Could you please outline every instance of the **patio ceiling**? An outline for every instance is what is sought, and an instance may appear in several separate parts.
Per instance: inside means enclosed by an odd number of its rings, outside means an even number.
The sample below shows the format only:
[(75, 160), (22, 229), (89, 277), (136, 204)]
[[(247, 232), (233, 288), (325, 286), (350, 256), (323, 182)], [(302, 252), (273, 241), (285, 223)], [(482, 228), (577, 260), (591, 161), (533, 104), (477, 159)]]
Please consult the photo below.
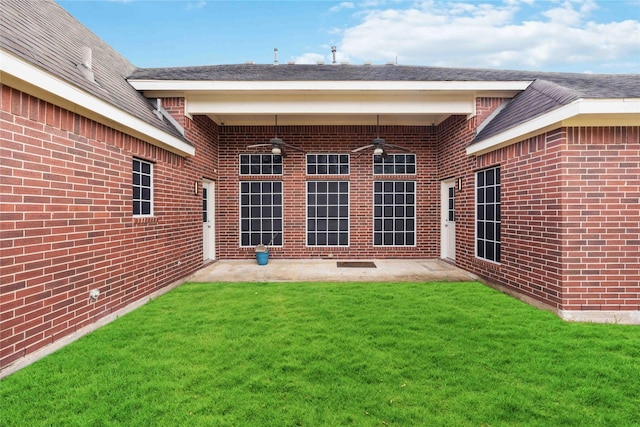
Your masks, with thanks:
[(466, 82), (364, 81), (299, 81), (277, 82), (264, 81), (256, 82), (137, 80), (129, 79), (130, 83), (148, 98), (185, 97), (185, 111), (187, 115), (206, 115), (219, 125), (273, 125), (276, 114), (280, 125), (376, 125), (376, 117), (380, 116), (380, 125), (407, 125), (428, 126), (440, 123), (451, 115), (475, 115), (475, 101), (477, 97), (502, 97), (511, 98), (528, 86), (530, 81), (493, 82), (481, 81)]

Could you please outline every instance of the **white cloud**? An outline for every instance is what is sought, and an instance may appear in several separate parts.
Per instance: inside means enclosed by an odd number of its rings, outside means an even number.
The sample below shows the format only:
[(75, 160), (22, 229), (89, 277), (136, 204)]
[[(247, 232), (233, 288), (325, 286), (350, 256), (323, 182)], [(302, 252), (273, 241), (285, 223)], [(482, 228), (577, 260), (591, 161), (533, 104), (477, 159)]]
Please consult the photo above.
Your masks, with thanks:
[(187, 10), (195, 10), (204, 8), (206, 5), (207, 4), (205, 0), (200, 0), (198, 1), (189, 1), (187, 4)]
[[(532, 10), (532, 0), (507, 0), (500, 3), (450, 2), (425, 1), (403, 9), (397, 7), (373, 8), (359, 12), (359, 24), (341, 30), (341, 40), (337, 43), (339, 54), (353, 62), (371, 61), (381, 63), (398, 60), (400, 64), (430, 65), (435, 66), (569, 71), (624, 72), (640, 72), (640, 48), (637, 41), (640, 36), (640, 22), (631, 19), (619, 22), (595, 23), (591, 17), (598, 5), (592, 0), (567, 0), (537, 4)], [(521, 14), (528, 12), (529, 17), (523, 21)]]
[(329, 12), (335, 12), (333, 13), (340, 11), (344, 9), (352, 9), (355, 7), (354, 3), (350, 2), (343, 2), (338, 5), (334, 6), (329, 9)]
[(322, 61), (325, 61), (325, 57), (321, 54), (311, 53), (307, 53), (300, 56), (293, 58), (296, 64), (315, 64)]

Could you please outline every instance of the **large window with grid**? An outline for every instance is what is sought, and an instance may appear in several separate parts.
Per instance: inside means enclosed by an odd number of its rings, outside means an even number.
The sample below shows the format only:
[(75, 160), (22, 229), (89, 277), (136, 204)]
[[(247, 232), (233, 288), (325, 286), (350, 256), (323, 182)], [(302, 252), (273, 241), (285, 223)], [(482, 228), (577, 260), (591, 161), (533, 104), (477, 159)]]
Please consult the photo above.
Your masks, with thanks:
[(134, 158), (132, 166), (133, 174), (132, 178), (133, 202), (133, 216), (149, 216), (153, 215), (153, 164), (145, 161)]
[(416, 205), (416, 181), (374, 181), (374, 246), (414, 246), (416, 233), (415, 209)]
[(349, 181), (307, 181), (307, 246), (349, 246)]
[(251, 181), (240, 183), (240, 242), (243, 247), (261, 244), (266, 245), (270, 243), (275, 246), (282, 246), (283, 218), (283, 186), (281, 181)]
[(349, 173), (350, 160), (348, 154), (307, 154), (307, 175), (348, 175)]
[(501, 238), (500, 201), (500, 171), (499, 167), (496, 167), (476, 172), (476, 257), (495, 262), (500, 262), (500, 242)]
[(416, 174), (416, 154), (391, 154), (385, 157), (380, 155), (373, 155), (373, 171), (374, 175), (388, 175), (411, 174)]
[(282, 156), (280, 155), (266, 154), (240, 154), (240, 175), (282, 175), (283, 171)]

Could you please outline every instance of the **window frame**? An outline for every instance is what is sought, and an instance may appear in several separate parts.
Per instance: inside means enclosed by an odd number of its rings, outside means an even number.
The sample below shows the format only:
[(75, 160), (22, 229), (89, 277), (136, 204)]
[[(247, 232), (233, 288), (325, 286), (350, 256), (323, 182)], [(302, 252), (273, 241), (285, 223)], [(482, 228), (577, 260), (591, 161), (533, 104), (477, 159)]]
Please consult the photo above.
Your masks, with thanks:
[[(384, 171), (384, 164), (386, 159), (380, 155), (372, 155), (372, 172), (373, 176), (400, 176), (404, 175), (411, 176), (416, 176), (417, 172), (418, 162), (416, 153), (406, 153), (402, 154), (398, 153), (399, 154), (388, 154), (387, 159), (391, 156), (394, 160), (391, 165), (393, 168), (393, 172), (388, 173)], [(396, 156), (413, 156), (413, 163), (409, 163), (405, 162), (400, 164), (405, 166), (405, 169), (409, 165), (413, 165), (414, 172), (397, 172), (397, 166), (400, 166), (395, 162)], [(376, 166), (378, 165), (375, 161), (378, 159), (382, 160), (379, 164), (383, 170), (382, 172), (376, 172)]]
[[(408, 248), (417, 246), (417, 209), (418, 201), (417, 180), (384, 180), (374, 180), (372, 184), (372, 246), (383, 248)], [(396, 244), (396, 234), (401, 232), (395, 229), (397, 219), (404, 220), (403, 225), (406, 226), (406, 220), (413, 219), (413, 229), (411, 233), (413, 236), (413, 243), (409, 244)], [(396, 208), (400, 206), (395, 203), (397, 193), (395, 189), (397, 183), (402, 183), (404, 188), (402, 194), (405, 196), (402, 204), (404, 216), (396, 218)], [(381, 193), (382, 200), (380, 204), (381, 213), (380, 220), (382, 224), (381, 230), (376, 230), (376, 209), (378, 205), (375, 200), (377, 195), (376, 186), (379, 183), (382, 187)], [(384, 203), (385, 193), (385, 184), (393, 184), (393, 188), (391, 195), (393, 199), (393, 203), (389, 205)], [(406, 198), (407, 192), (406, 188), (408, 183), (413, 184), (413, 204), (406, 204)], [(385, 220), (392, 220), (394, 230), (390, 231), (385, 231), (384, 226)], [(385, 233), (391, 233), (393, 237), (393, 243), (389, 244), (384, 243)], [(406, 210), (407, 206), (412, 206), (413, 210), (413, 217), (406, 217)], [(394, 214), (387, 218), (384, 213), (385, 208), (392, 209)], [(381, 243), (376, 243), (376, 235), (381, 234)], [(403, 229), (404, 237), (405, 243), (407, 231)]]
[[(329, 153), (307, 153), (305, 157), (305, 172), (307, 176), (314, 177), (341, 176), (349, 176), (351, 172), (351, 156), (347, 153), (342, 153), (333, 152)], [(311, 156), (319, 157), (317, 156), (327, 156), (328, 159), (331, 156), (337, 156), (338, 158), (337, 162), (331, 162), (327, 159), (326, 163), (319, 164), (316, 160), (312, 165), (309, 160)], [(327, 166), (327, 173), (320, 173), (316, 171), (315, 173), (309, 173), (310, 166), (314, 166), (317, 168), (320, 166)], [(338, 172), (334, 173), (329, 172), (332, 166), (338, 167)], [(343, 163), (341, 158), (346, 155), (346, 163)], [(341, 168), (346, 166), (347, 170), (345, 174)]]
[[(238, 157), (238, 172), (239, 176), (282, 176), (284, 171), (284, 164), (282, 156), (270, 153), (240, 153)], [(263, 173), (263, 168), (270, 165), (273, 171), (274, 166), (280, 166), (280, 173)], [(243, 157), (249, 157), (249, 163), (245, 165), (249, 168), (249, 173), (243, 173)], [(251, 158), (253, 156), (260, 156), (260, 163), (252, 163)], [(257, 165), (260, 169), (260, 173), (252, 173), (252, 167)], [(262, 162), (265, 156), (271, 157), (271, 163), (265, 163)], [(274, 161), (278, 159), (278, 164)]]
[[(146, 160), (134, 157), (132, 159), (132, 216), (138, 218), (154, 217), (154, 163)], [(149, 213), (143, 213), (143, 204), (149, 202)], [(149, 176), (149, 185), (143, 185), (142, 182), (143, 176)], [(143, 173), (143, 165), (149, 165), (149, 173)], [(145, 198), (143, 197), (144, 189), (149, 189), (149, 197)], [(136, 213), (136, 203), (140, 203), (140, 213)], [(135, 171), (135, 164), (137, 161), (140, 165), (139, 171)], [(135, 198), (136, 188), (139, 188), (140, 197)], [(139, 184), (136, 184), (136, 174), (140, 176)]]
[[(274, 206), (273, 202), (269, 205), (263, 205), (262, 200), (265, 195), (262, 191), (263, 184), (271, 184), (271, 195), (273, 200), (273, 184), (276, 183), (280, 185), (280, 204), (279, 206), (281, 213), (280, 217), (274, 216), (269, 217), (273, 224), (273, 220), (280, 220), (280, 230), (274, 230), (266, 231), (262, 230), (262, 224), (258, 233), (261, 235), (260, 243), (267, 245), (273, 237), (274, 241), (270, 246), (273, 247), (284, 247), (284, 220), (285, 216), (284, 209), (284, 182), (281, 180), (244, 180), (239, 181), (238, 192), (238, 235), (240, 248), (248, 248), (255, 247), (258, 243), (254, 244), (251, 242), (252, 226), (251, 222), (255, 219), (261, 222), (266, 219), (261, 216), (257, 217), (250, 216), (246, 219), (249, 221), (249, 231), (243, 231), (243, 203), (242, 198), (244, 194), (247, 194), (250, 199), (254, 195), (260, 197), (261, 203), (255, 206), (251, 203), (246, 206), (250, 209), (255, 208), (261, 209), (269, 206), (273, 210)], [(251, 184), (260, 184), (261, 190), (259, 194), (253, 194), (251, 191)], [(243, 234), (248, 234), (249, 244), (243, 244)], [(249, 193), (245, 193), (242, 188), (243, 184), (249, 185)], [(264, 241), (264, 238), (267, 233), (270, 233), (268, 241)]]
[[(349, 180), (320, 180), (307, 180), (305, 186), (305, 200), (305, 241), (306, 247), (313, 248), (325, 248), (338, 247), (345, 248), (350, 247), (351, 235), (350, 215), (351, 201), (351, 184)], [(327, 208), (327, 217), (317, 217), (317, 213), (314, 217), (310, 217), (310, 184), (315, 184), (317, 189), (318, 184), (327, 184), (327, 189), (326, 193), (327, 199), (327, 204), (322, 206)], [(324, 231), (327, 238), (325, 244), (317, 244), (319, 243), (310, 244), (310, 233), (314, 233), (316, 243), (318, 240), (318, 234), (324, 230), (318, 230), (318, 219), (325, 219), (327, 220), (327, 230)], [(329, 188), (332, 183), (338, 184), (338, 191), (335, 193), (338, 198), (338, 204), (334, 205), (338, 211), (338, 216), (334, 218), (328, 216), (329, 209), (332, 205), (329, 202), (332, 193)], [(341, 183), (347, 186), (346, 196), (346, 218), (340, 215), (340, 208), (345, 206), (345, 205), (340, 203), (340, 196), (346, 194), (340, 191)], [(331, 218), (337, 220), (337, 230), (328, 230), (328, 223)], [(332, 231), (336, 234), (338, 244), (329, 244), (329, 235)], [(340, 244), (340, 233), (346, 233), (347, 240), (346, 244)], [(316, 190), (314, 194), (316, 201), (312, 206), (317, 209), (320, 206), (317, 202), (317, 198), (320, 193)], [(341, 230), (341, 220), (346, 220), (346, 230)], [(310, 221), (315, 221), (314, 226), (314, 230), (310, 230)]]
[[(479, 170), (475, 172), (474, 198), (474, 253), (476, 258), (480, 260), (496, 264), (501, 264), (501, 176), (500, 166), (498, 165)], [(486, 175), (488, 171), (493, 171), (493, 184), (487, 184)], [(489, 238), (488, 233), (489, 228), (488, 224), (493, 224), (493, 238)], [(487, 253), (488, 245), (491, 245), (493, 257), (488, 257)], [(487, 213), (491, 211), (494, 218), (487, 220)], [(481, 241), (484, 246), (482, 255), (480, 252)], [(487, 194), (492, 194), (492, 200), (488, 201)], [(480, 184), (480, 175), (483, 174), (482, 184)], [(482, 188), (482, 201), (479, 196)], [(488, 188), (493, 188), (492, 192), (487, 191)], [(482, 226), (482, 236), (479, 232)], [(491, 205), (494, 209), (487, 209)]]

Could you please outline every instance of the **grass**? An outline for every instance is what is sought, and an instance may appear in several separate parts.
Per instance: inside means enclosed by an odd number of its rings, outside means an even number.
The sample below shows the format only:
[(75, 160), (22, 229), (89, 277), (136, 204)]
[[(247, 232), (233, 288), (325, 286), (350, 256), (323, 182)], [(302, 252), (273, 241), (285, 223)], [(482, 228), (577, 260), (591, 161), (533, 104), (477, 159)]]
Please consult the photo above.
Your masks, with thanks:
[(530, 426), (640, 426), (640, 328), (631, 326), (568, 323), (477, 283), (298, 283), (240, 284), (186, 284), (13, 375), (0, 382), (0, 426), (117, 426), (201, 426), (488, 426), (515, 425)]

